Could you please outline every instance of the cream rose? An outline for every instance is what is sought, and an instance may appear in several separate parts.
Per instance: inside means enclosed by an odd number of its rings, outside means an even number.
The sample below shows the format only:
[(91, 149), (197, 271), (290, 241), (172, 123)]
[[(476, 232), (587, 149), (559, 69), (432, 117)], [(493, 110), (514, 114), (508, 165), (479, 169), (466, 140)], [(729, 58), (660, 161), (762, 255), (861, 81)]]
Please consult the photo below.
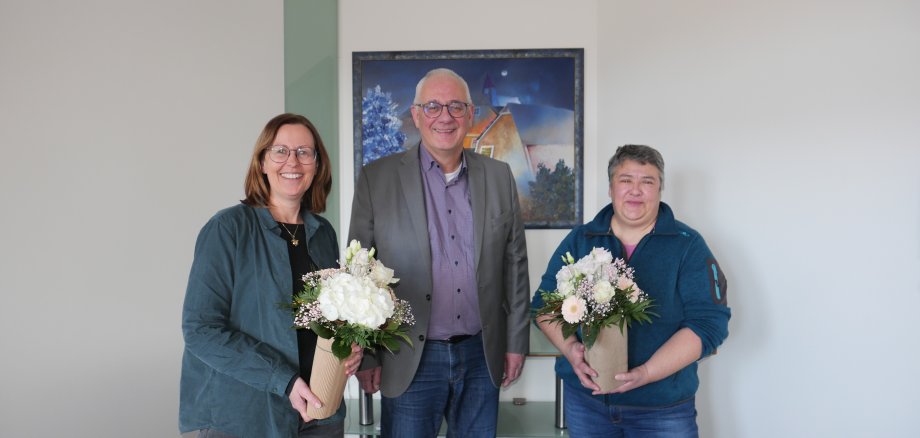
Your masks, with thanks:
[(599, 281), (593, 286), (594, 298), (595, 302), (604, 304), (609, 302), (614, 295), (616, 291), (614, 287), (610, 282), (604, 281)]

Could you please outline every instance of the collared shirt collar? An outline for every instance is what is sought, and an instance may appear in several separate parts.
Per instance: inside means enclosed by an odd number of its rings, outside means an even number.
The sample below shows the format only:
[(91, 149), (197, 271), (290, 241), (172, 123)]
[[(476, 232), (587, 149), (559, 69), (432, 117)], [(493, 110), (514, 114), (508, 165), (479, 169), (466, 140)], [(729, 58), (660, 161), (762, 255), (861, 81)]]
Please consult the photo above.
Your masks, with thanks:
[[(428, 171), (437, 166), (443, 175), (444, 172), (442, 168), (441, 170), (437, 162), (427, 150), (424, 146), (420, 144), (419, 149), (419, 155), (422, 171)], [(458, 177), (467, 172), (467, 165), (466, 154), (461, 153), (460, 173)]]

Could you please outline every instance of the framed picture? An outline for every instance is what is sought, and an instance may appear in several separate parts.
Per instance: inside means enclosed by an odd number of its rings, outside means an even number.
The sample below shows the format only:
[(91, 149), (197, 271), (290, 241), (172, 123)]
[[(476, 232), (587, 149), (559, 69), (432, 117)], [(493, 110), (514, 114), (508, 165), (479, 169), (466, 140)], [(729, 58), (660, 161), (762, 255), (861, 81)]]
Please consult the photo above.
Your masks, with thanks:
[(418, 81), (430, 70), (443, 67), (451, 69), (465, 79), (469, 86), (474, 110), (473, 125), (464, 142), (464, 147), (509, 164), (516, 181), (526, 228), (570, 228), (583, 223), (583, 49), (523, 49), (514, 50), (362, 52), (353, 52), (353, 90), (355, 178), (363, 166), (379, 158), (405, 150), (420, 143), (420, 135), (414, 124), (410, 111)]

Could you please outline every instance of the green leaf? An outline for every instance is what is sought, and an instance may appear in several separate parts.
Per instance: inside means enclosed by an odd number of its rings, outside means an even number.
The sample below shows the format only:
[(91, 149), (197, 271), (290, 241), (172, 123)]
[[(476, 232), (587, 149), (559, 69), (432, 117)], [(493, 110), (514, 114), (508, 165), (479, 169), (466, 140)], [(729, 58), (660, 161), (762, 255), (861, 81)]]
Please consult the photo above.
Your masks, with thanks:
[(333, 337), (335, 333), (331, 330), (315, 321), (310, 324), (310, 329), (320, 337), (325, 339), (329, 339)]
[(351, 353), (351, 348), (350, 343), (343, 339), (336, 338), (332, 344), (332, 352), (338, 359), (342, 360), (348, 357)]
[(565, 339), (569, 337), (574, 335), (577, 331), (578, 327), (577, 325), (569, 324), (563, 322), (562, 325), (562, 331), (563, 339)]
[(387, 350), (391, 352), (395, 352), (399, 350), (400, 346), (397, 340), (391, 337), (387, 337), (384, 339), (382, 339), (382, 344)]
[(596, 327), (589, 326), (585, 325), (582, 330), (583, 342), (586, 348), (590, 349), (594, 344), (597, 338), (599, 331), (600, 330)]
[(410, 347), (414, 345), (413, 344), (407, 333), (403, 332), (394, 332), (393, 335), (399, 337), (399, 338), (404, 340)]

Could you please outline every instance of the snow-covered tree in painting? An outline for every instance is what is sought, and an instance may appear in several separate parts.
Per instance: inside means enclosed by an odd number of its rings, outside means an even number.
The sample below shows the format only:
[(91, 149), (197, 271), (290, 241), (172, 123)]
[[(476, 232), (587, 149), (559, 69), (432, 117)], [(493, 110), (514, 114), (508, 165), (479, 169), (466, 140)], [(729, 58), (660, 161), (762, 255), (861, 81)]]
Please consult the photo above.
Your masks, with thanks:
[(380, 158), (402, 151), (406, 136), (400, 129), (402, 124), (397, 112), (398, 104), (393, 101), (390, 93), (382, 91), (379, 84), (373, 88), (368, 89), (362, 103), (362, 109), (363, 165), (368, 164)]

